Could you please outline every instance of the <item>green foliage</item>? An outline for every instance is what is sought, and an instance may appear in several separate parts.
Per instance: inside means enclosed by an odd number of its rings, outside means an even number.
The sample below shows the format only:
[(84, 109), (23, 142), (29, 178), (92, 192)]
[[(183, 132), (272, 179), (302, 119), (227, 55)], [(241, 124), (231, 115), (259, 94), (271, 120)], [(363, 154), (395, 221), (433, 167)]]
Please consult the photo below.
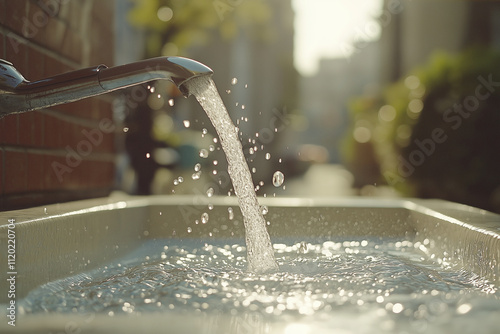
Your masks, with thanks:
[[(129, 15), (129, 20), (133, 25), (146, 31), (148, 36), (147, 47), (147, 54), (151, 56), (160, 54), (167, 55), (174, 55), (163, 53), (175, 51), (181, 56), (189, 46), (203, 45), (209, 42), (214, 31), (225, 39), (231, 39), (236, 36), (240, 28), (248, 29), (256, 38), (268, 39), (270, 33), (266, 28), (266, 23), (271, 19), (271, 11), (268, 4), (263, 0), (244, 0), (227, 2), (222, 0), (133, 0), (134, 6)], [(158, 15), (158, 10), (165, 7), (171, 8), (173, 15), (170, 20), (162, 21)]]
[[(410, 75), (391, 85), (385, 89), (380, 100), (368, 108), (361, 106), (362, 99), (353, 104), (352, 112), (355, 120), (363, 119), (369, 121), (372, 126), (372, 137), (370, 143), (374, 146), (376, 154), (375, 160), (379, 161), (381, 173), (386, 182), (408, 196), (442, 198), (496, 211), (500, 210), (500, 130), (500, 66), (500, 53), (485, 48), (474, 48), (455, 55), (436, 53), (425, 66), (415, 70)], [(395, 116), (384, 119), (382, 110), (389, 106)], [(488, 86), (483, 83), (489, 81), (496, 83)]]

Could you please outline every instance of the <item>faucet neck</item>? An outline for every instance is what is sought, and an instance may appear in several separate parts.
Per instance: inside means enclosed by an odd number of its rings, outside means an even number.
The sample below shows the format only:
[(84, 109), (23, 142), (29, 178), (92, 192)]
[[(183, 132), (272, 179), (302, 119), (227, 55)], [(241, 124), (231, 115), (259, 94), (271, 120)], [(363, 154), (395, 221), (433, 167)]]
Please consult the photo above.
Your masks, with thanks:
[(17, 113), (39, 109), (74, 101), (151, 81), (164, 79), (174, 82), (186, 97), (190, 94), (183, 84), (187, 81), (195, 77), (213, 74), (212, 70), (206, 66), (191, 59), (176, 57), (159, 57), (110, 68), (104, 65), (78, 70), (33, 82), (27, 81), (14, 67), (12, 63), (0, 59), (0, 117), (13, 113)]

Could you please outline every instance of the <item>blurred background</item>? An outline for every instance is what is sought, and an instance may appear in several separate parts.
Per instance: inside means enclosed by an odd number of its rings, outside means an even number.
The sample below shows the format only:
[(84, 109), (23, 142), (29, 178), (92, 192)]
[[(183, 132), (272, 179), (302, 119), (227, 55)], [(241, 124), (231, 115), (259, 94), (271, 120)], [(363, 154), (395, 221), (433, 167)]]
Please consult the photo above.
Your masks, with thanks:
[[(500, 212), (500, 5), (497, 1), (433, 0), (117, 0), (103, 1), (113, 7), (113, 44), (115, 65), (158, 56), (181, 56), (195, 59), (214, 69), (213, 78), (233, 120), (240, 130), (240, 136), (259, 196), (403, 196), (444, 199)], [(227, 175), (225, 159), (212, 126), (194, 98), (185, 99), (173, 84), (161, 82), (145, 85), (146, 95), (134, 88), (112, 96), (112, 116), (120, 131), (115, 140), (116, 153), (113, 189), (135, 194), (203, 194), (210, 190), (219, 195), (232, 194), (232, 186)], [(282, 171), (286, 181), (277, 188), (272, 182), (274, 171)]]
[[(500, 211), (500, 120), (498, 83), (500, 79), (500, 3), (490, 1), (372, 0), (340, 1), (317, 0), (267, 1), (194, 1), (135, 1), (127, 3), (126, 17), (144, 46), (143, 53), (136, 56), (175, 55), (191, 57), (211, 66), (215, 70), (214, 79), (234, 121), (242, 131), (241, 137), (259, 195), (306, 196), (363, 195), (368, 196), (409, 196), (446, 199), (496, 211)], [(166, 142), (180, 153), (180, 161), (168, 173), (158, 166), (155, 180), (151, 191), (181, 193), (193, 190), (192, 185), (172, 185), (179, 174), (189, 183), (195, 162), (204, 163), (209, 181), (217, 183), (219, 179), (211, 170), (224, 171), (224, 156), (211, 153), (208, 159), (196, 159), (196, 152), (211, 145), (210, 140), (216, 134), (194, 100), (176, 98), (175, 107), (163, 110), (154, 106), (153, 125), (155, 139)], [(285, 174), (284, 187), (275, 188), (271, 182), (273, 173), (278, 170)], [(216, 187), (198, 182), (201, 187), (212, 187), (224, 195), (232, 186), (225, 180)], [(138, 50), (136, 43), (122, 42), (117, 45)], [(156, 118), (172, 118), (160, 129)], [(202, 138), (202, 128), (208, 129), (208, 138)], [(190, 128), (181, 127), (184, 120), (190, 121)], [(130, 49), (117, 55), (131, 55)], [(219, 162), (216, 169), (211, 163), (214, 159)], [(178, 124), (172, 132), (169, 123)], [(185, 174), (178, 167), (187, 168)], [(462, 105), (462, 114), (456, 107)]]

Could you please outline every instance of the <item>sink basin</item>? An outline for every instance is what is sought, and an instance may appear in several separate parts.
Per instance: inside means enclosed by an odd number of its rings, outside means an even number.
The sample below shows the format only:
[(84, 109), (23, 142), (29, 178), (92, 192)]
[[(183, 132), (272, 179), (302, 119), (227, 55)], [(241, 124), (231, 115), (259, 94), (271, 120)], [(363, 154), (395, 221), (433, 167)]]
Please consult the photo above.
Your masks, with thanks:
[[(0, 233), (2, 248), (7, 249), (9, 239), (15, 239), (15, 260), (10, 262), (5, 251), (1, 252), (0, 269), (13, 265), (9, 270), (2, 269), (0, 283), (0, 302), (4, 311), (13, 299), (18, 305), (30, 292), (47, 283), (94, 270), (132, 253), (149, 242), (174, 240), (179, 243), (201, 240), (244, 240), (244, 231), (241, 214), (235, 197), (166, 196), (132, 197), (125, 196), (82, 201), (0, 213)], [(260, 198), (260, 204), (269, 207), (265, 218), (270, 222), (268, 229), (272, 241), (285, 240), (293, 244), (314, 240), (377, 240), (380, 244), (396, 240), (406, 240), (437, 265), (450, 264), (457, 268), (465, 269), (488, 284), (494, 293), (500, 285), (500, 216), (483, 210), (439, 200), (351, 198), (313, 199), (297, 198)], [(0, 326), (2, 332), (21, 330), (28, 333), (76, 331), (98, 333), (113, 332), (119, 326), (120, 332), (155, 331), (166, 327), (172, 332), (242, 332), (256, 332), (254, 319), (247, 317), (234, 318), (229, 314), (191, 316), (166, 312), (139, 313), (131, 316), (121, 315), (111, 317), (104, 313), (44, 313), (24, 314), (17, 309), (15, 327), (8, 325), (5, 315)], [(305, 333), (315, 327), (302, 318), (301, 322), (274, 322), (266, 327), (264, 318), (259, 317), (259, 333)], [(341, 319), (332, 312), (337, 325), (352, 320), (356, 322), (360, 315), (343, 312)], [(15, 277), (15, 298), (4, 292), (12, 288), (8, 280), (13, 272)], [(207, 224), (196, 223), (204, 212), (210, 214)], [(234, 217), (228, 218), (228, 207), (233, 209)], [(494, 308), (500, 309), (497, 299), (493, 299)], [(454, 321), (459, 330), (464, 328), (460, 322)], [(377, 316), (367, 312), (364, 317)]]

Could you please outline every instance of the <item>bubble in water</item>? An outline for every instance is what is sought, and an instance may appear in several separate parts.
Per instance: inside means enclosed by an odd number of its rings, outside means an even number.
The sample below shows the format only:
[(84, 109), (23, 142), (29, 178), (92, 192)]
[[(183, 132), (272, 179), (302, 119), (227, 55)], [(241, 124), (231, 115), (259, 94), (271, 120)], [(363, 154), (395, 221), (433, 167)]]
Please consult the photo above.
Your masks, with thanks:
[(201, 165), (202, 164), (199, 163), (195, 164), (194, 169), (195, 172), (197, 172), (201, 170)]
[(236, 77), (234, 77), (233, 79), (232, 77), (231, 83), (232, 85), (236, 85), (238, 81)]
[(308, 248), (307, 244), (305, 242), (301, 242), (300, 245), (299, 249), (299, 253), (302, 253), (303, 254), (307, 252)]
[(266, 160), (270, 160), (271, 156), (271, 154), (270, 153), (266, 153), (265, 158)]
[(218, 161), (216, 160), (214, 160), (213, 163), (214, 166), (218, 165)]
[(206, 193), (208, 197), (212, 197), (214, 194), (214, 189), (212, 188), (208, 188), (206, 192)]
[(275, 187), (279, 187), (283, 184), (284, 180), (284, 176), (282, 172), (280, 171), (276, 171), (273, 175), (273, 177), (272, 182)]
[(207, 158), (209, 154), (209, 152), (205, 149), (201, 149), (199, 152), (199, 156), (202, 158)]
[(192, 228), (190, 227), (188, 227), (187, 230), (188, 233), (191, 233), (192, 232)]
[(209, 151), (212, 152), (216, 149), (215, 148), (214, 145), (209, 145)]
[(205, 213), (202, 213), (201, 217), (201, 221), (204, 225), (205, 224), (209, 221), (209, 217), (208, 213), (204, 212)]
[(249, 154), (254, 154), (255, 152), (253, 147), (250, 147), (249, 150)]
[(193, 180), (197, 180), (200, 179), (201, 173), (201, 171), (197, 171), (199, 172), (196, 172), (192, 174), (192, 178)]
[(174, 185), (178, 185), (179, 183), (178, 179), (174, 179), (173, 182)]
[(168, 103), (170, 106), (174, 106), (174, 99), (170, 99), (169, 98)]
[(266, 205), (262, 205), (264, 206), (261, 206), (261, 209), (260, 207), (262, 215), (266, 215), (268, 212), (269, 211), (267, 206)]
[(214, 206), (214, 205), (210, 203), (210, 204), (207, 205), (207, 206), (209, 210), (213, 210)]
[(228, 209), (229, 218), (228, 216), (229, 220), (233, 220), (234, 218), (234, 213), (232, 208), (230, 206)]
[(183, 121), (184, 127), (189, 128), (190, 126), (190, 121), (189, 120), (185, 120)]
[(124, 131), (125, 133), (129, 131), (129, 128), (128, 127), (124, 127), (123, 129), (123, 133)]
[(179, 176), (178, 179), (179, 183), (182, 183), (184, 180), (182, 176)]
[(151, 156), (151, 155), (148, 151), (148, 153), (146, 153), (146, 157), (148, 160)]

